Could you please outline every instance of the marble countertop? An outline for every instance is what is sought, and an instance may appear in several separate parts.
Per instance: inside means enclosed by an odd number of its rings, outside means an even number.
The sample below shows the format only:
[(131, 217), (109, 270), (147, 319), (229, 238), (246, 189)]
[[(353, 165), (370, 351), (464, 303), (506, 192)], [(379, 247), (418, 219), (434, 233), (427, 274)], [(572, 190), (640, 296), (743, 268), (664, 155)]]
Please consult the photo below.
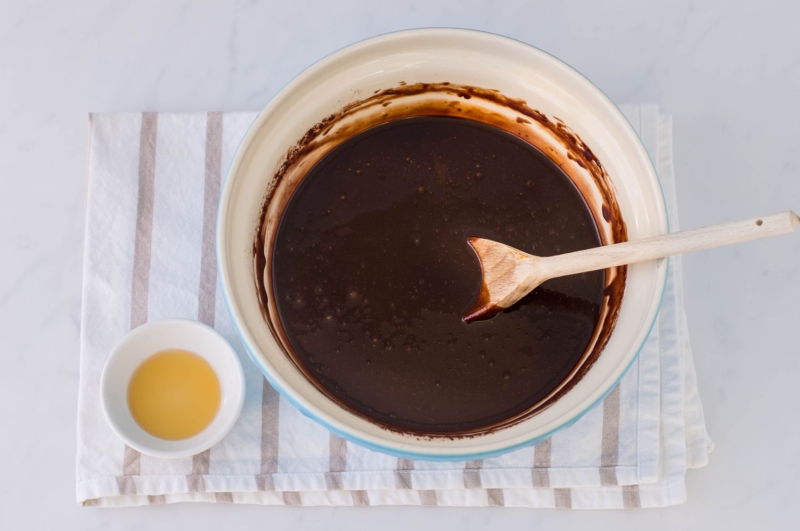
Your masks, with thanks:
[(708, 468), (688, 473), (688, 503), (660, 510), (587, 512), (546, 510), (413, 508), (313, 508), (189, 505), (112, 510), (79, 508), (74, 501), (75, 440), (85, 188), (87, 111), (134, 110), (258, 110), (295, 74), (322, 56), (354, 41), (393, 30), (426, 26), (470, 27), (508, 35), (545, 49), (582, 71), (616, 102), (656, 102), (674, 117), (674, 152), (681, 224), (686, 228), (800, 207), (800, 152), (797, 148), (800, 82), (800, 44), (796, 29), (800, 5), (790, 0), (731, 7), (730, 2), (681, 0), (592, 2), (468, 1), (420, 1), (383, 4), (361, 0), (269, 2), (238, 1), (224, 2), (58, 2), (49, 0), (0, 4), (0, 332), (4, 368), (0, 373), (0, 417), (4, 423), (0, 447), (0, 529), (171, 529), (178, 525), (197, 528), (368, 529), (590, 528), (594, 529), (787, 529), (797, 525), (795, 504), (800, 490), (800, 428), (795, 411), (800, 393), (800, 267), (800, 236), (785, 236), (685, 257), (686, 307), (708, 427), (717, 445)]

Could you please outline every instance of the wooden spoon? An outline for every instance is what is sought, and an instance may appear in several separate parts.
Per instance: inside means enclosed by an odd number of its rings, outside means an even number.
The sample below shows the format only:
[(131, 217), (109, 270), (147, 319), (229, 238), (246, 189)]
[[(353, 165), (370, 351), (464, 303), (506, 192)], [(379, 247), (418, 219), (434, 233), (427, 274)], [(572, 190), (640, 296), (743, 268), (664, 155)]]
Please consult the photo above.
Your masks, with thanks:
[(515, 303), (545, 281), (553, 278), (640, 262), (792, 232), (800, 223), (800, 217), (790, 210), (769, 216), (721, 224), (703, 228), (684, 231), (548, 257), (534, 256), (504, 244), (483, 238), (471, 237), (468, 241), (477, 254), (482, 266), (482, 286), (478, 299), (462, 319), (466, 322), (487, 319)]

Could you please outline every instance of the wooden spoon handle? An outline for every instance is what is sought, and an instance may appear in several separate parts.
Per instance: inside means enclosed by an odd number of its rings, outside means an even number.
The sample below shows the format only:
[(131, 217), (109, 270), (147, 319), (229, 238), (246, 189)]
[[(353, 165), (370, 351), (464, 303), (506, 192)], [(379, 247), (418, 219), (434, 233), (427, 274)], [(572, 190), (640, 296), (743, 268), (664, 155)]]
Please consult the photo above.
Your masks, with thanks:
[(742, 242), (792, 232), (800, 223), (800, 218), (790, 210), (769, 216), (733, 222), (647, 238), (642, 240), (621, 243), (544, 258), (539, 262), (539, 270), (544, 277), (552, 278), (650, 260)]

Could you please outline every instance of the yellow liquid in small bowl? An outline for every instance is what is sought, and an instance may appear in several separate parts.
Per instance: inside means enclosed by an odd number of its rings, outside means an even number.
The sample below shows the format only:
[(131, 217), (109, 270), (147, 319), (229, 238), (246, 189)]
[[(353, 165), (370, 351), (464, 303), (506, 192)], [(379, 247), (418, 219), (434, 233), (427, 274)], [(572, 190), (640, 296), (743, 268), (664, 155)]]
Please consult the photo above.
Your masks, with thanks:
[(201, 432), (212, 422), (218, 411), (221, 399), (220, 385), (216, 374), (210, 364), (200, 356), (189, 351), (177, 349), (169, 349), (157, 353), (144, 360), (135, 370), (129, 382), (127, 396), (129, 409), (135, 421), (143, 430), (156, 437), (168, 440), (179, 440), (191, 437)]

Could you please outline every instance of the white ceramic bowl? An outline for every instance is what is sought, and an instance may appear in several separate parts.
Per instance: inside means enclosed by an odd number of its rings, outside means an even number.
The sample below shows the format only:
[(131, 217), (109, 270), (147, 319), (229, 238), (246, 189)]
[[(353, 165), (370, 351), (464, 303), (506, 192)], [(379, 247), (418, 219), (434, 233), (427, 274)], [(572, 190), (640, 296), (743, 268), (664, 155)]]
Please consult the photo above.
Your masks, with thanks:
[(500, 90), (504, 95), (526, 100), (531, 107), (561, 120), (582, 138), (605, 167), (612, 182), (630, 241), (667, 232), (666, 211), (658, 178), (643, 145), (623, 115), (605, 95), (578, 72), (557, 59), (524, 43), (487, 33), (449, 29), (425, 29), (388, 34), (349, 46), (319, 61), (284, 87), (255, 120), (236, 153), (223, 189), (219, 211), (217, 251), (223, 290), (233, 321), (250, 355), (272, 385), (298, 408), (339, 435), (366, 447), (407, 458), (446, 460), (476, 459), (496, 455), (537, 441), (570, 424), (596, 404), (613, 388), (638, 354), (654, 322), (665, 286), (666, 261), (630, 265), (617, 325), (605, 349), (585, 376), (553, 405), (518, 424), (483, 435), (458, 439), (419, 437), (386, 430), (337, 406), (305, 378), (280, 348), (262, 316), (254, 282), (253, 241), (265, 192), (284, 154), (313, 125), (345, 105), (402, 82), (448, 82)]
[[(180, 319), (157, 321), (143, 325), (128, 333), (116, 346), (107, 360), (101, 378), (101, 401), (104, 413), (113, 430), (126, 444), (144, 454), (165, 458), (187, 457), (204, 451), (220, 441), (232, 428), (239, 416), (244, 402), (245, 389), (243, 369), (235, 352), (227, 341), (212, 328), (198, 322)], [(140, 363), (153, 354), (166, 349), (183, 349), (193, 352), (202, 357), (211, 365), (220, 382), (221, 400), (218, 412), (212, 422), (199, 434), (183, 440), (165, 440), (152, 436), (139, 427), (128, 410), (127, 391), (131, 376)]]

